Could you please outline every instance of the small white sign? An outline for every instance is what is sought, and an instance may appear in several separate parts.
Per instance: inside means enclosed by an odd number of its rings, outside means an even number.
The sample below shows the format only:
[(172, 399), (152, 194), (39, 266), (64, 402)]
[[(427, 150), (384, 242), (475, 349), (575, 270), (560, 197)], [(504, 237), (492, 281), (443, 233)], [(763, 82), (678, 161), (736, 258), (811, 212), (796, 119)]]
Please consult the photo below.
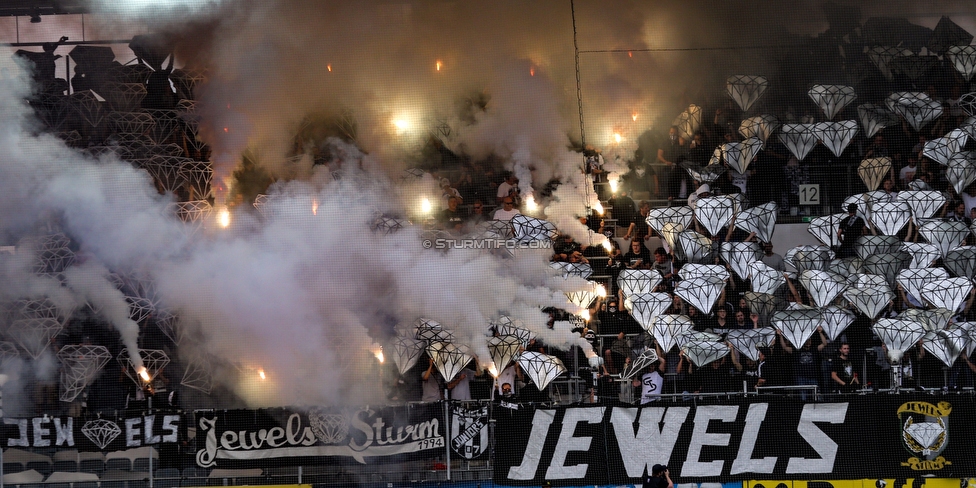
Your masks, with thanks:
[(801, 184), (798, 189), (799, 203), (801, 205), (820, 205), (820, 195), (819, 184)]

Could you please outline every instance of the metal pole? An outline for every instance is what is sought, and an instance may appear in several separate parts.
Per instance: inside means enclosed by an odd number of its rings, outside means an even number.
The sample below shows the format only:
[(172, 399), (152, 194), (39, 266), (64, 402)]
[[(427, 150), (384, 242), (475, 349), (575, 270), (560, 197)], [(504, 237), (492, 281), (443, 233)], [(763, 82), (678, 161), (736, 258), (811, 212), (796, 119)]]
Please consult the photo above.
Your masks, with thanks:
[[(444, 400), (445, 430), (445, 437), (446, 467), (447, 480), (451, 481), (451, 466), (450, 443), (450, 438), (449, 431), (450, 427), (449, 418), (449, 411), (448, 400)], [(445, 388), (445, 397), (448, 397), (448, 390)]]

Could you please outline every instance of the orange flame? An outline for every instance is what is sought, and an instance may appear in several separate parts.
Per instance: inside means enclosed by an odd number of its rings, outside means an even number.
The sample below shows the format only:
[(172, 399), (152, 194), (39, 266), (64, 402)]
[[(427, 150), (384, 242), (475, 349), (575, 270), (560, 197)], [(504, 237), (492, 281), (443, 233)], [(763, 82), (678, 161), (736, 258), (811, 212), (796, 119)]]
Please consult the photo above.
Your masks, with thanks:
[(530, 76), (532, 76), (534, 77), (535, 72), (535, 68), (533, 67), (531, 68), (530, 69)]
[(437, 60), (435, 64), (436, 70), (439, 71), (440, 71), (442, 66), (442, 62), (439, 60)]
[(635, 111), (632, 115), (632, 120), (636, 122), (637, 119), (639, 114), (636, 112)]
[(312, 211), (313, 215), (317, 215), (317, 210), (319, 206), (319, 203), (317, 199), (313, 199), (312, 204)]
[(631, 59), (633, 56), (633, 55), (632, 51), (628, 51), (628, 55)]
[(327, 64), (327, 68), (330, 73), (332, 71), (332, 67), (331, 64)]

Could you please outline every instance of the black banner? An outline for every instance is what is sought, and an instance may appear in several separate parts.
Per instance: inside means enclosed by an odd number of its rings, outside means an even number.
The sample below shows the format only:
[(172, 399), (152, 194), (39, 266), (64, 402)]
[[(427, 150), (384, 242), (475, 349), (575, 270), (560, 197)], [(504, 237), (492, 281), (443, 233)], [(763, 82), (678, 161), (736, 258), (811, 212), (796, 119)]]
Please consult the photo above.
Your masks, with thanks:
[(332, 409), (322, 408), (303, 411), (286, 409), (237, 410), (196, 413), (196, 462), (202, 467), (236, 468), (290, 464), (337, 463), (373, 463), (396, 462), (436, 456), (445, 452), (446, 433), (443, 402), (400, 407)]
[(489, 405), (484, 403), (471, 405), (460, 403), (462, 404), (452, 404), (450, 419), (451, 423), (450, 427), (451, 437), (450, 442), (453, 453), (465, 459), (478, 459), (490, 452), (489, 423)]
[(128, 414), (123, 417), (80, 417), (44, 416), (29, 418), (3, 418), (2, 431), (3, 438), (2, 443), (3, 447), (73, 449), (87, 452), (124, 450), (144, 446), (179, 442), (185, 430), (181, 415), (156, 412), (142, 415)]
[(539, 485), (545, 481), (566, 485), (619, 484), (639, 483), (642, 477), (655, 463), (668, 465), (674, 482), (718, 482), (770, 479), (878, 478), (965, 477), (976, 473), (976, 459), (971, 452), (971, 440), (976, 432), (976, 406), (970, 396), (904, 396), (873, 395), (853, 397), (830, 403), (806, 403), (789, 399), (684, 403), (664, 403), (644, 408), (598, 407), (569, 407), (553, 409), (495, 410), (498, 442), (507, 448), (496, 450), (495, 483), (506, 485)]

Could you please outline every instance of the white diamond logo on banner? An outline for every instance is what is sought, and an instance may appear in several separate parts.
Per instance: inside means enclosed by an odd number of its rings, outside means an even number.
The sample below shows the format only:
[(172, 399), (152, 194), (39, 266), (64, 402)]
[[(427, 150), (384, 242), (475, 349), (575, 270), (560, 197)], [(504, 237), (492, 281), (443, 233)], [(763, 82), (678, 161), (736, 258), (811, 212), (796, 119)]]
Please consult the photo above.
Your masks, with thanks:
[(922, 289), (926, 284), (940, 281), (948, 278), (948, 274), (946, 270), (942, 268), (910, 268), (899, 271), (896, 280), (908, 294), (915, 299), (917, 303), (922, 303)]
[(718, 299), (725, 285), (725, 281), (719, 278), (713, 277), (703, 277), (680, 281), (676, 287), (675, 285), (674, 293), (681, 298), (694, 307), (703, 314), (709, 314), (712, 308)]
[(924, 284), (921, 290), (922, 298), (933, 306), (947, 309), (951, 311), (960, 311), (962, 305), (973, 290), (973, 285), (969, 278), (962, 277), (944, 279), (938, 282), (932, 282)]
[(836, 122), (821, 122), (814, 125), (813, 131), (820, 140), (836, 157), (840, 157), (844, 151), (856, 134), (858, 129), (857, 121), (850, 120)]
[(875, 319), (881, 311), (891, 303), (894, 298), (894, 296), (890, 288), (866, 288), (862, 289), (854, 288), (850, 288), (845, 291), (844, 296), (860, 311), (871, 319)]
[(821, 110), (824, 114), (826, 119), (831, 120), (845, 107), (856, 99), (857, 96), (853, 87), (841, 85), (824, 85), (818, 84), (812, 86), (808, 92), (808, 95)]
[(81, 431), (93, 444), (103, 450), (110, 445), (113, 440), (119, 436), (122, 432), (121, 428), (115, 423), (111, 421), (103, 419), (96, 419), (88, 421), (82, 426)]
[(799, 283), (807, 290), (814, 305), (818, 307), (826, 307), (839, 295), (847, 288), (847, 282), (843, 277), (830, 272), (817, 270), (805, 270), (799, 274)]
[(809, 154), (816, 145), (818, 141), (818, 135), (815, 133), (813, 124), (783, 124), (780, 131), (779, 136), (780, 140), (797, 159), (801, 161)]
[(732, 75), (727, 78), (726, 90), (728, 94), (738, 105), (744, 112), (748, 112), (754, 103), (761, 97), (768, 87), (768, 82), (766, 78), (762, 76), (750, 75)]

